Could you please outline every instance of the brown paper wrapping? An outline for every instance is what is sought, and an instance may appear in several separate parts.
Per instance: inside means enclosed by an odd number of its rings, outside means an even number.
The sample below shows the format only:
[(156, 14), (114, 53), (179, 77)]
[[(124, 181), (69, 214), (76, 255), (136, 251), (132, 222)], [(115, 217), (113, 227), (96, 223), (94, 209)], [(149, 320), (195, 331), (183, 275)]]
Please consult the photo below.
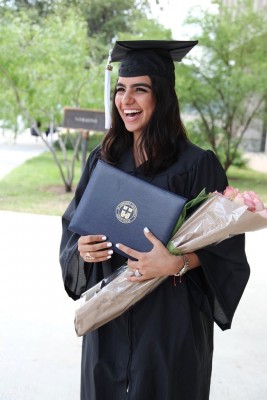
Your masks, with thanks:
[(172, 237), (171, 242), (174, 247), (179, 249), (182, 253), (188, 253), (207, 246), (221, 241), (238, 234), (259, 230), (267, 227), (267, 220), (258, 214), (247, 210), (247, 206), (236, 203), (220, 195), (211, 195), (183, 224), (176, 234)]
[[(140, 283), (138, 282), (128, 282), (127, 277), (132, 272), (125, 266), (125, 270), (111, 282), (90, 298), (79, 308), (75, 311), (75, 329), (78, 336), (81, 336), (90, 331), (94, 330), (120, 315), (130, 307), (141, 299), (150, 292), (163, 281), (166, 277), (152, 279)], [(96, 289), (98, 289), (98, 285), (96, 285)]]
[[(234, 235), (257, 230), (262, 229), (267, 227), (267, 220), (258, 214), (248, 211), (246, 206), (235, 203), (218, 194), (213, 194), (186, 220), (178, 231), (169, 242), (170, 246), (181, 253), (188, 253), (226, 239)], [(165, 277), (156, 278), (142, 282), (129, 282), (126, 277), (133, 272), (129, 270), (126, 266), (122, 269), (123, 272), (112, 281), (100, 290), (101, 282), (85, 293), (83, 297), (84, 303), (75, 311), (75, 329), (78, 336), (81, 336), (105, 324), (120, 315), (154, 289), (167, 278)]]

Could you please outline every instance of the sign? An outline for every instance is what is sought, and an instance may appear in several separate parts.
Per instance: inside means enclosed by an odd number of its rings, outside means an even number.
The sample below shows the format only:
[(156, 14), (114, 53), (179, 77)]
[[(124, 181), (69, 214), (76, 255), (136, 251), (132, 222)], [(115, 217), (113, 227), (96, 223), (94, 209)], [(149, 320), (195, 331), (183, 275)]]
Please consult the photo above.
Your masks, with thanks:
[(66, 107), (64, 110), (64, 114), (63, 127), (71, 129), (77, 129), (99, 131), (105, 131), (105, 113), (101, 111), (97, 111), (77, 108), (70, 108)]

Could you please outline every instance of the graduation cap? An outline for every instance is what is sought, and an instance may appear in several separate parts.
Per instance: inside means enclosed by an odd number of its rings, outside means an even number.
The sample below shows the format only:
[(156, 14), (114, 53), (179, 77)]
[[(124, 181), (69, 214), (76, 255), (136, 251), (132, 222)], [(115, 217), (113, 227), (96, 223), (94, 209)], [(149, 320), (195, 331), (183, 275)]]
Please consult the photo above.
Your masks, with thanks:
[(149, 76), (157, 76), (167, 78), (174, 86), (175, 82), (174, 62), (180, 62), (183, 58), (199, 41), (185, 41), (163, 40), (139, 40), (137, 41), (117, 41), (113, 49), (110, 53), (106, 69), (105, 88), (105, 100), (106, 128), (110, 128), (110, 115), (109, 111), (110, 95), (110, 73), (112, 69), (111, 62), (120, 62), (119, 72), (119, 76), (124, 77), (131, 77), (148, 75)]

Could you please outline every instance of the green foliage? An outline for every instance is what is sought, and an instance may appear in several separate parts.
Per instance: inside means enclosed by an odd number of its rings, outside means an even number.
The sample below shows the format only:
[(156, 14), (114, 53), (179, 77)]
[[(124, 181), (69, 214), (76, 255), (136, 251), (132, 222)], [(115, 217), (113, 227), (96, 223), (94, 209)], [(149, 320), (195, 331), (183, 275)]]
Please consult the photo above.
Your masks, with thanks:
[[(205, 189), (203, 189), (197, 196), (197, 197), (187, 202), (184, 207), (180, 215), (172, 232), (171, 237), (171, 238), (175, 235), (182, 225), (189, 214), (190, 210), (197, 206), (198, 204), (203, 202), (204, 201), (208, 198), (208, 196), (205, 191)], [(173, 244), (171, 240), (167, 243), (167, 247), (171, 254), (177, 255), (181, 254), (180, 250), (176, 248)]]
[(0, 1), (0, 6), (4, 7), (8, 9), (9, 8), (16, 11), (19, 10), (24, 10), (33, 11), (33, 9), (35, 13), (41, 17), (45, 16), (52, 11), (55, 1), (53, 0), (12, 0), (14, 1), (7, 0), (4, 0)]
[(191, 57), (195, 54), (193, 63), (184, 63), (181, 67), (177, 86), (181, 88), (181, 102), (185, 105), (189, 106), (197, 112), (202, 134), (209, 143), (212, 149), (219, 155), (223, 156), (222, 162), (226, 170), (233, 163), (245, 132), (252, 120), (258, 117), (262, 118), (263, 106), (267, 90), (267, 77), (266, 72), (267, 64), (265, 43), (267, 36), (267, 30), (263, 15), (254, 11), (251, 1), (245, 0), (236, 6), (228, 7), (223, 6), (221, 1), (216, 2), (219, 6), (220, 12), (213, 14), (206, 12), (197, 17), (191, 16), (188, 20), (189, 24), (197, 25), (202, 30), (198, 37), (199, 43), (199, 50), (193, 50)]
[(91, 135), (90, 136), (87, 148), (89, 152), (90, 152), (101, 143), (104, 136), (104, 133), (98, 132)]
[[(112, 38), (115, 37), (117, 32), (124, 31), (131, 31), (130, 23), (132, 15), (132, 9), (129, 8), (129, 2), (126, 0), (112, 0), (108, 2), (91, 1), (86, 8), (86, 18), (88, 30), (88, 35), (94, 37), (99, 36), (103, 38), (107, 44), (111, 43)], [(124, 15), (124, 18), (121, 18), (121, 15)]]
[[(157, 28), (164, 33), (164, 29), (151, 20), (147, 21), (145, 17), (148, 9), (148, 2), (144, 0), (136, 0), (131, 5), (125, 0), (102, 0), (94, 1), (86, 0), (78, 1), (65, 0), (45, 1), (34, 0), (30, 1), (17, 1), (11, 2), (0, 2), (0, 85), (4, 90), (0, 92), (0, 120), (3, 126), (10, 127), (17, 132), (17, 118), (19, 114), (23, 116), (26, 126), (37, 126), (40, 121), (40, 133), (49, 127), (51, 120), (56, 126), (61, 125), (64, 107), (75, 107), (99, 110), (103, 109), (104, 72), (111, 41), (118, 35), (127, 32), (129, 39), (136, 34), (140, 39), (144, 33), (148, 35), (150, 29), (153, 36)], [(70, 161), (66, 156), (66, 149), (62, 141), (61, 150), (64, 157), (63, 165), (47, 140), (42, 135), (42, 139), (52, 153), (67, 190), (71, 190), (73, 175), (73, 168), (77, 155)], [(76, 135), (74, 146), (79, 151), (80, 135)], [(112, 83), (115, 83), (116, 73), (112, 77)], [(144, 29), (142, 34), (142, 24)]]
[[(8, 96), (7, 100), (16, 105), (26, 112), (25, 119), (28, 115), (45, 122), (48, 126), (52, 112), (57, 123), (61, 122), (62, 110), (65, 105), (74, 106), (84, 106), (87, 102), (89, 86), (88, 79), (88, 72), (84, 67), (90, 60), (88, 53), (89, 44), (86, 35), (85, 26), (71, 10), (65, 18), (58, 16), (48, 16), (41, 25), (33, 23), (30, 17), (22, 12), (15, 15), (11, 12), (7, 13), (0, 26), (0, 80), (1, 86), (8, 87)], [(0, 115), (1, 120), (5, 116)]]
[[(208, 139), (205, 134), (205, 128), (202, 122), (198, 119), (193, 120), (187, 123), (187, 131), (189, 139), (195, 144), (204, 149), (214, 151), (221, 162), (223, 166), (226, 161), (226, 158), (224, 146), (217, 146), (213, 147)], [(234, 138), (230, 144), (229, 152), (232, 159), (231, 165), (239, 167), (245, 167), (247, 163), (242, 151), (242, 150), (236, 148)], [(219, 130), (217, 133), (217, 140), (219, 143)], [(223, 136), (222, 139), (223, 141)]]
[(211, 149), (211, 146), (205, 135), (204, 133), (203, 135), (203, 130), (202, 125), (198, 119), (193, 119), (195, 120), (188, 121), (186, 125), (187, 134), (190, 140), (196, 145), (206, 150)]
[[(127, 39), (154, 37), (158, 32), (158, 37), (164, 37), (169, 38), (170, 32), (152, 20), (146, 19), (147, 1), (143, 0), (135, 1), (130, 7), (126, 0), (116, 1), (95, 1), (83, 0), (79, 2), (74, 0), (40, 1), (13, 1), (13, 7), (7, 5), (11, 2), (6, 2), (6, 7), (2, 9), (0, 17), (0, 83), (3, 90), (0, 94), (0, 102), (4, 104), (0, 109), (0, 120), (10, 120), (15, 121), (22, 108), (24, 112), (24, 119), (40, 120), (43, 126), (48, 126), (52, 115), (57, 125), (61, 123), (64, 106), (69, 106), (96, 109), (103, 109), (103, 76), (108, 53), (113, 38), (127, 33)], [(38, 18), (38, 6), (47, 11), (42, 18)]]
[(241, 192), (249, 190), (253, 190), (254, 192), (258, 194), (267, 207), (267, 193), (266, 189), (267, 185), (267, 173), (256, 172), (247, 167), (243, 168), (238, 167), (234, 166), (231, 166), (228, 171), (227, 174), (229, 180), (229, 184), (234, 187), (238, 188)]

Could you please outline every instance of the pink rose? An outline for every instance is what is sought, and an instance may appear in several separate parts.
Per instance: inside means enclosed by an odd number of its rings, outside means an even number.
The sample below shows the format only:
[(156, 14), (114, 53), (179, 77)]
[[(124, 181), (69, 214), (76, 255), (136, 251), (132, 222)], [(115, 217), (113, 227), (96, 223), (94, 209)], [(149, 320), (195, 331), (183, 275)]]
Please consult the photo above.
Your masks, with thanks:
[(252, 198), (254, 203), (256, 213), (257, 212), (265, 210), (263, 209), (265, 208), (263, 203), (261, 199), (260, 199), (258, 195), (257, 195), (252, 191), (248, 191), (250, 192), (247, 192), (251, 198)]
[(252, 191), (245, 191), (244, 193), (240, 194), (240, 193), (234, 198), (234, 202), (239, 203), (237, 204), (245, 205), (247, 206), (249, 211), (254, 212), (256, 212), (264, 210), (264, 205), (263, 203), (257, 195)]
[(231, 186), (227, 186), (223, 193), (223, 196), (231, 200), (234, 200), (235, 198), (239, 193), (239, 189), (236, 189)]
[(267, 219), (267, 208), (264, 207), (264, 203), (262, 201), (256, 193), (252, 191), (246, 191), (242, 193), (239, 192), (239, 189), (234, 188), (231, 186), (227, 186), (223, 193), (223, 196), (232, 201), (242, 206), (247, 206), (248, 211), (255, 212), (259, 214), (263, 217)]
[(265, 207), (265, 209), (261, 211), (257, 211), (257, 214), (261, 215), (263, 218), (267, 219), (267, 210)]
[(234, 199), (233, 200), (234, 202), (240, 205), (248, 205), (246, 204), (245, 204), (245, 200), (242, 194), (238, 193)]

